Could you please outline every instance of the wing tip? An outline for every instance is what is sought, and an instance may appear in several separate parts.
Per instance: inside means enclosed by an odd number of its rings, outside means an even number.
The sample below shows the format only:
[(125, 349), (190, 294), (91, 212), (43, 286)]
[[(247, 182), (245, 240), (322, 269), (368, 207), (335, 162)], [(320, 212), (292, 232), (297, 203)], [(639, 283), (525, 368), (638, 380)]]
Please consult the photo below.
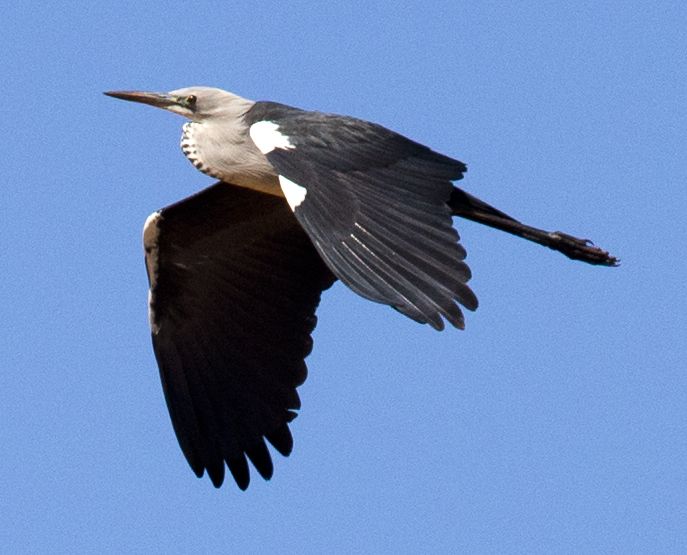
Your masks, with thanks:
[(290, 455), (293, 449), (293, 437), (287, 424), (285, 423), (278, 428), (265, 436), (269, 442), (282, 456), (287, 457)]

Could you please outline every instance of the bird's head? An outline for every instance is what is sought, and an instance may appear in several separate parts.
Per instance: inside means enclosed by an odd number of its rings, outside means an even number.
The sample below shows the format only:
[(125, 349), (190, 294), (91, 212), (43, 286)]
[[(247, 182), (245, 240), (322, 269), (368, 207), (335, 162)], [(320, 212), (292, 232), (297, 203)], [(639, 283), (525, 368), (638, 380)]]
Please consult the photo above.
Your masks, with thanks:
[(255, 103), (251, 101), (229, 92), (216, 88), (196, 86), (174, 90), (166, 93), (136, 91), (109, 91), (104, 93), (105, 95), (125, 100), (147, 104), (179, 114), (193, 121), (200, 121), (210, 118), (219, 118), (226, 117), (235, 118), (244, 114)]

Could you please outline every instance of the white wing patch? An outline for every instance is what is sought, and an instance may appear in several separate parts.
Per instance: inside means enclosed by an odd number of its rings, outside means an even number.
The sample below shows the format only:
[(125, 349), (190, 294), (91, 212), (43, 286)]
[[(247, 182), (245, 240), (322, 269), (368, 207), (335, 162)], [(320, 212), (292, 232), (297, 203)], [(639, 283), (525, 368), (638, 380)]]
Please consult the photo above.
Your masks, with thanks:
[(290, 207), (294, 211), (303, 202), (307, 193), (307, 189), (280, 175), (279, 176), (279, 180), (281, 188)]
[(149, 322), (152, 332), (156, 335), (159, 331), (159, 325), (156, 321), (153, 305), (153, 289), (155, 288), (157, 281), (159, 261), (159, 250), (158, 239), (160, 231), (159, 226), (159, 222), (162, 214), (158, 211), (149, 215), (145, 222), (143, 232), (143, 242), (145, 254), (145, 261), (150, 283), (150, 288), (148, 292), (148, 312)]
[(260, 121), (250, 126), (249, 133), (254, 143), (263, 154), (267, 154), (276, 148), (283, 149), (292, 149), (296, 147), (290, 142), (289, 137), (279, 132), (279, 126), (275, 123), (271, 121)]
[[(279, 132), (279, 126), (275, 122), (269, 121), (259, 121), (250, 126), (249, 131), (251, 138), (260, 151), (265, 155), (277, 148), (282, 150), (296, 148), (291, 142), (289, 137)], [(281, 188), (292, 211), (302, 203), (305, 198), (307, 192), (305, 188), (280, 175), (279, 180)]]

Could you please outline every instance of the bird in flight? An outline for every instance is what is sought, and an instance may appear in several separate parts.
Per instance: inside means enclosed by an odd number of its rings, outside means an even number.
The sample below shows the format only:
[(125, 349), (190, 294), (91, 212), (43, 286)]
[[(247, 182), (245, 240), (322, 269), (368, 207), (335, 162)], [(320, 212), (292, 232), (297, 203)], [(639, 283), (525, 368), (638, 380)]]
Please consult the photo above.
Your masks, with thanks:
[(187, 461), (199, 478), (206, 470), (215, 488), (224, 483), (225, 463), (238, 486), (245, 490), (250, 482), (248, 459), (264, 479), (272, 478), (273, 464), (265, 439), (282, 455), (289, 456), (294, 443), (288, 426), (301, 406), (297, 388), (306, 378), (305, 358), (310, 352), (320, 294), (338, 279), (360, 296), (390, 306), (414, 320), (441, 331), (447, 323), (462, 330), (465, 321), (460, 307), (473, 311), (479, 302), (467, 284), (471, 274), (451, 216), (466, 218), (560, 251), (570, 258), (613, 267), (618, 260), (590, 242), (559, 232), (547, 232), (524, 224), (452, 184), (466, 173), (466, 165), (379, 125), (351, 117), (308, 111), (273, 102), (252, 101), (217, 88), (191, 87), (164, 93), (129, 91), (105, 92), (109, 96), (162, 108), (187, 118), (180, 141), (183, 153), (198, 170), (218, 180), (214, 185), (150, 215), (144, 224), (143, 239), (149, 285), (148, 310), (153, 346), (173, 427)]

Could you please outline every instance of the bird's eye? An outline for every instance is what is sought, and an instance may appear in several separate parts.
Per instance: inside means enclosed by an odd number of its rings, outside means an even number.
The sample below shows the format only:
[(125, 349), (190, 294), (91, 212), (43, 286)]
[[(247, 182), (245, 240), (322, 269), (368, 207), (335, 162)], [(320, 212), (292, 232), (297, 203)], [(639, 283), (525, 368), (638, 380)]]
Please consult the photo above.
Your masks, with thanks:
[(197, 98), (195, 95), (190, 95), (186, 97), (186, 105), (190, 108), (194, 108), (196, 104)]

